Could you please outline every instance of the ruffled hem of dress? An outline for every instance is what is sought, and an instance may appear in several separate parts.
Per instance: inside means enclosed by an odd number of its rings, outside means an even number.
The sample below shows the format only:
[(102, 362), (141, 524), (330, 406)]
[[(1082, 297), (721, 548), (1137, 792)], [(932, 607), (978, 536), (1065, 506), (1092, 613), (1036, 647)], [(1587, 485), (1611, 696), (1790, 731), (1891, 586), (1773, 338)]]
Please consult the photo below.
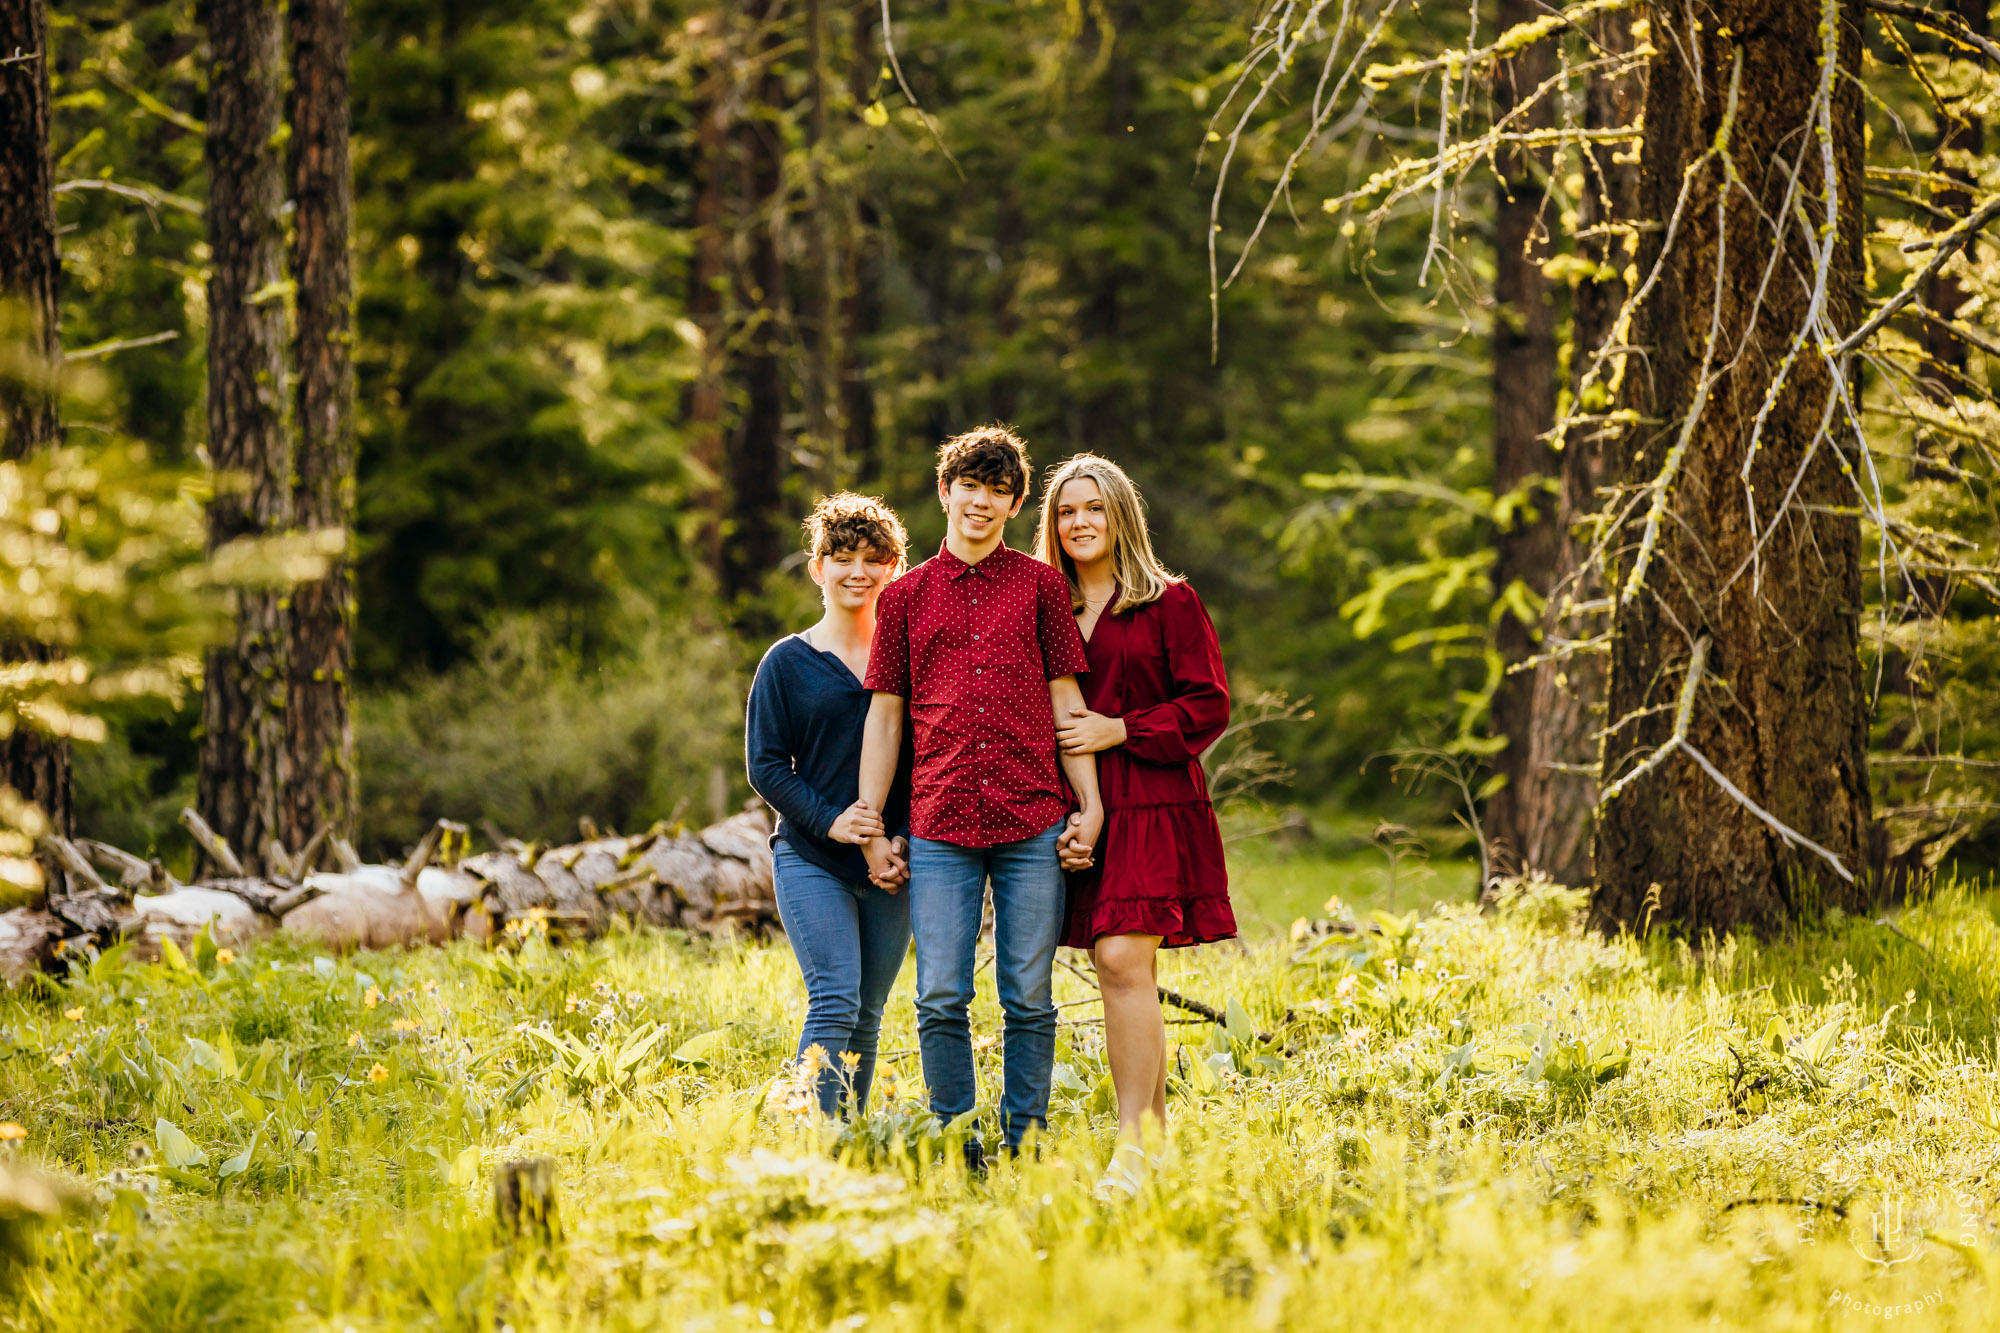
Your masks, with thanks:
[(1134, 898), (1130, 897), (1093, 902), (1084, 920), (1072, 922), (1063, 943), (1070, 947), (1088, 949), (1106, 935), (1137, 934), (1161, 936), (1161, 948), (1188, 947), (1233, 938), (1239, 933), (1229, 900), (1210, 897), (1182, 899), (1155, 897)]

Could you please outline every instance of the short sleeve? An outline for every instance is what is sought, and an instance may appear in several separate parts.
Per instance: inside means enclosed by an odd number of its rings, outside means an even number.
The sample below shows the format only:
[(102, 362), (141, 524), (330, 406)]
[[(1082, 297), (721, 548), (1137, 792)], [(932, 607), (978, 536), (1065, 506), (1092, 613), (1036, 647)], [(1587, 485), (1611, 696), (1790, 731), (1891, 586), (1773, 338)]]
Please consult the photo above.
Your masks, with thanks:
[(1038, 633), (1046, 680), (1085, 673), (1088, 669), (1084, 643), (1076, 622), (1068, 585), (1062, 574), (1049, 566), (1041, 566), (1038, 572), (1037, 593)]
[(877, 624), (871, 646), (869, 666), (864, 686), (870, 692), (894, 695), (907, 700), (911, 694), (909, 613), (915, 575), (913, 570), (883, 591), (877, 605)]

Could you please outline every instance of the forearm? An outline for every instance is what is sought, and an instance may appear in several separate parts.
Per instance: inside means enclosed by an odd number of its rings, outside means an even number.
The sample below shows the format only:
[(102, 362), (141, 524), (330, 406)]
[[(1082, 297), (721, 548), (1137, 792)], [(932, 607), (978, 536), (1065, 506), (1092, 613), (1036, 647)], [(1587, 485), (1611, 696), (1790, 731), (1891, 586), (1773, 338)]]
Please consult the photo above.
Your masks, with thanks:
[[(1096, 760), (1093, 754), (1074, 755), (1065, 753), (1060, 756), (1061, 765), (1082, 809), (1089, 811), (1100, 808)], [(1082, 693), (1074, 675), (1053, 679), (1049, 684), (1053, 713), (1058, 725), (1074, 711), (1086, 708)]]
[(1099, 810), (1101, 806), (1096, 759), (1094, 754), (1062, 755), (1061, 762), (1064, 773), (1078, 800), (1080, 809), (1087, 812)]
[(859, 768), (859, 799), (878, 814), (886, 809), (900, 756), (904, 722), (904, 702), (899, 696), (876, 693), (864, 724), (863, 744)]

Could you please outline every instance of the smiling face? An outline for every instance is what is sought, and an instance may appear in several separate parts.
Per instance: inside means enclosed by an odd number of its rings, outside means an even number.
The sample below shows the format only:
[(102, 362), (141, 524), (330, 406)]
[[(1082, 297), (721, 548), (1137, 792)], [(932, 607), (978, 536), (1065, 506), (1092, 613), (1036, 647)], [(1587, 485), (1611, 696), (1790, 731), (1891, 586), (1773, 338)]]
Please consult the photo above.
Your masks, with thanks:
[(808, 566), (811, 576), (822, 589), (825, 602), (830, 609), (858, 611), (873, 607), (883, 588), (894, 578), (895, 564), (894, 558), (870, 548), (833, 551), (810, 560)]
[(1077, 477), (1065, 483), (1055, 498), (1055, 533), (1064, 553), (1078, 566), (1088, 566), (1112, 556), (1113, 548), (1109, 513), (1098, 482), (1088, 477)]
[(949, 482), (940, 484), (939, 493), (951, 529), (965, 542), (977, 546), (995, 539), (1006, 521), (1018, 513), (1025, 498), (998, 484), (961, 473)]

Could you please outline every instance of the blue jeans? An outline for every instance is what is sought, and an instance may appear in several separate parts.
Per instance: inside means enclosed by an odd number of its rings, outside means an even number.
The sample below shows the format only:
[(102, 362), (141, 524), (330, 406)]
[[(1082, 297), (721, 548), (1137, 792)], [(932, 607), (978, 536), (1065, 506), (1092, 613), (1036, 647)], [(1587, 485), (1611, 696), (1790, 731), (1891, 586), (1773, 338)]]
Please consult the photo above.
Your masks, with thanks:
[(999, 1111), (1005, 1145), (1017, 1148), (1029, 1128), (1046, 1124), (1057, 1021), (1051, 990), (1051, 968), (1063, 925), (1066, 892), (1056, 847), (1061, 822), (1039, 836), (986, 848), (970, 848), (924, 838), (911, 838), (909, 895), (917, 958), (917, 1006), (920, 1052), (932, 1109), (945, 1122), (974, 1108), (976, 1090), (968, 1011), (975, 989), (975, 949), (981, 924), (985, 884), (990, 877), (994, 898), (997, 989), (1005, 1017), (1004, 1090)]
[[(839, 1113), (851, 1080), (853, 1112), (864, 1111), (875, 1064), (882, 1011), (912, 938), (908, 893), (889, 894), (867, 883), (851, 884), (800, 856), (781, 841), (775, 849), (775, 891), (782, 923), (800, 964), (809, 997), (807, 1017), (799, 1044), (799, 1054), (818, 1044), (825, 1056), (816, 1089), (821, 1110), (829, 1115)], [(844, 1051), (860, 1058), (850, 1075), (840, 1056)]]

